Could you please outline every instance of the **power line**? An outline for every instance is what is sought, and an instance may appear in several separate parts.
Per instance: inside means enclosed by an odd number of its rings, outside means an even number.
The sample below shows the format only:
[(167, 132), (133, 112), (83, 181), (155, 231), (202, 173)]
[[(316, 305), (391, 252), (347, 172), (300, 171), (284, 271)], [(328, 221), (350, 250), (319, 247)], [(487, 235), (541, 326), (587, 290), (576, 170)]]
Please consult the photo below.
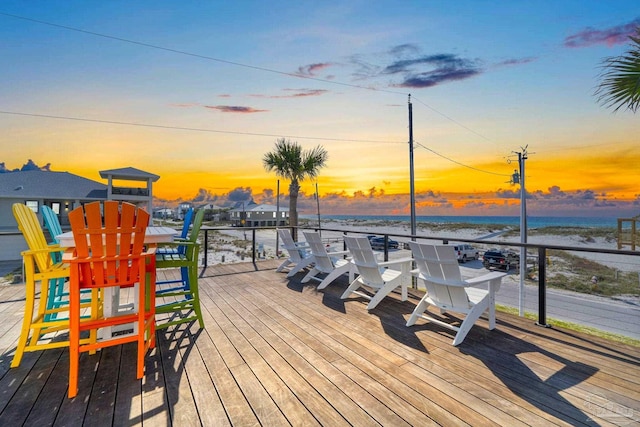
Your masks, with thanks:
[(495, 142), (481, 134), (466, 126), (447, 115), (441, 112), (415, 97), (412, 98), (417, 101), (426, 107), (464, 129), (489, 142), (495, 143)]
[(453, 163), (469, 169), (484, 173), (489, 174), (500, 176), (506, 176), (511, 177), (511, 174), (505, 174), (488, 171), (484, 170), (471, 166), (462, 163), (452, 159), (439, 153), (434, 150), (427, 147), (418, 142), (414, 141), (414, 145), (415, 144), (424, 149), (444, 159)]
[(209, 56), (156, 45), (148, 43), (95, 32), (73, 27), (7, 13), (0, 12), (1, 15), (45, 25), (82, 33), (90, 35), (132, 44), (145, 47), (169, 52), (192, 57), (214, 61), (221, 63), (262, 71), (293, 77), (306, 79), (326, 83), (374, 91), (391, 93), (394, 94), (407, 95), (407, 93), (396, 91), (352, 84), (295, 73), (288, 72), (252, 65), (237, 62)]
[(144, 123), (126, 122), (107, 120), (76, 117), (51, 115), (0, 110), (0, 114), (14, 115), (23, 116), (75, 121), (132, 126), (164, 129), (202, 132), (226, 134), (253, 136), (262, 136), (267, 137), (303, 139), (331, 141), (348, 142), (375, 143), (386, 143), (399, 144), (405, 142), (395, 141), (366, 140), (320, 137), (315, 137), (291, 135), (280, 135), (274, 134), (231, 131), (201, 128), (184, 127)]
[[(0, 15), (90, 35), (159, 50), (197, 58), (204, 59), (265, 72), (273, 73), (290, 77), (301, 78), (325, 83), (393, 94), (408, 95), (407, 93), (358, 85), (293, 73), (226, 60), (219, 58), (194, 53), (124, 38), (95, 32), (73, 27), (7, 13), (0, 11)], [(195, 128), (159, 125), (84, 118), (47, 115), (6, 111), (0, 111), (0, 113), (56, 119), (92, 122), (168, 129), (231, 134), (257, 136), (282, 137), (284, 135), (277, 135), (262, 133), (256, 133)], [(414, 96), (416, 101), (460, 127), (489, 142), (493, 141), (422, 101)], [(335, 141), (375, 143), (395, 143), (397, 142), (315, 137), (295, 136), (285, 136), (289, 138)], [(466, 165), (436, 152), (418, 143), (423, 148), (451, 162), (473, 170), (498, 175), (505, 175), (486, 171)]]

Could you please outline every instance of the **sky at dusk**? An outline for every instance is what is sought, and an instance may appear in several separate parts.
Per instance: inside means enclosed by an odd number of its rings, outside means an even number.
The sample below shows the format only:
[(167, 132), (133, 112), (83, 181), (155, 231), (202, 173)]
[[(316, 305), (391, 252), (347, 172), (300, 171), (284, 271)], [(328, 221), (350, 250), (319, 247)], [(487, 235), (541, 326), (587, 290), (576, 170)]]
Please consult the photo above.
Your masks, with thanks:
[[(640, 1), (607, 0), (487, 2), (473, 1), (207, 1), (4, 1), (0, 3), (0, 78), (0, 172), (34, 165), (56, 171), (66, 171), (102, 182), (97, 171), (130, 166), (162, 176), (153, 186), (159, 205), (184, 200), (227, 206), (237, 201), (275, 203), (277, 177), (263, 168), (262, 157), (282, 137), (297, 141), (307, 150), (322, 144), (330, 156), (317, 181), (322, 211), (327, 214), (409, 214), (409, 94), (412, 106), (417, 215), (519, 215), (519, 186), (509, 182), (518, 165), (516, 153), (528, 149), (525, 178), (530, 216), (625, 216), (640, 215), (640, 115), (625, 110), (615, 112), (599, 104), (595, 95), (604, 58), (621, 55), (630, 48), (629, 37), (640, 24)], [(305, 181), (299, 203), (301, 213), (314, 213), (316, 181)], [(280, 181), (280, 193), (286, 196), (289, 182)]]

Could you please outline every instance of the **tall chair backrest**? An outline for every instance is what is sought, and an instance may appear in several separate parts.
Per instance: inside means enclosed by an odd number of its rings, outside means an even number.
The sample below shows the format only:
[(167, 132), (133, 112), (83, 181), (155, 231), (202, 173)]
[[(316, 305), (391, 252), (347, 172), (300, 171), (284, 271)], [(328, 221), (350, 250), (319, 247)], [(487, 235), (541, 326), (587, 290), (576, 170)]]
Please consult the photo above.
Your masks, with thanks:
[[(409, 243), (415, 263), (422, 277), (425, 278), (424, 282), (428, 293), (435, 302), (442, 306), (453, 307), (468, 307), (469, 303), (468, 297), (465, 291), (456, 255), (452, 246), (438, 246), (414, 242)], [(428, 280), (432, 278), (435, 280)]]
[(17, 203), (12, 205), (12, 210), (15, 218), (28, 246), (31, 251), (39, 251), (34, 253), (34, 257), (38, 271), (46, 271), (52, 265), (53, 261), (50, 252), (44, 251), (48, 246), (45, 236), (37, 216), (31, 209), (22, 203)]
[(190, 228), (193, 218), (194, 214), (194, 210), (191, 206), (186, 212), (184, 216), (184, 224), (179, 237), (181, 239), (186, 239), (189, 233)]
[(306, 242), (308, 243), (312, 253), (315, 258), (315, 268), (322, 272), (328, 273), (334, 270), (334, 265), (321, 240), (321, 236), (318, 232), (304, 231), (303, 232)]
[(365, 284), (380, 287), (385, 283), (382, 277), (376, 256), (371, 247), (369, 240), (365, 237), (355, 237), (345, 236), (344, 240), (347, 247), (353, 258), (353, 261), (356, 265), (359, 274)]
[(291, 233), (289, 229), (276, 229), (282, 243), (281, 244), (289, 254), (289, 258), (295, 263), (302, 261), (303, 256), (300, 252), (302, 248), (298, 247), (294, 241)]
[(58, 216), (49, 206), (43, 205), (41, 208), (41, 212), (43, 216), (45, 227), (48, 231), (50, 235), (53, 242), (59, 243), (57, 237), (58, 235), (62, 234), (62, 230), (60, 222)]
[(191, 227), (188, 233), (188, 237), (185, 238), (193, 243), (197, 242), (199, 234), (202, 224), (204, 217), (204, 213), (205, 213), (204, 209), (198, 209), (193, 216), (193, 222)]
[(144, 250), (144, 240), (147, 226), (149, 222), (149, 213), (132, 204), (115, 201), (104, 201), (104, 214), (101, 213), (101, 202), (93, 202), (77, 208), (69, 213), (69, 219), (75, 242), (75, 263), (78, 267), (81, 288), (112, 286), (130, 286), (139, 281), (145, 270), (144, 261), (141, 256)]
[[(41, 212), (43, 216), (45, 227), (48, 231), (52, 242), (55, 243), (59, 243), (57, 236), (62, 234), (62, 229), (59, 220), (58, 216), (49, 206), (43, 205), (41, 208)], [(53, 257), (54, 262), (61, 262), (63, 252), (61, 251), (59, 252), (54, 252), (50, 255)]]

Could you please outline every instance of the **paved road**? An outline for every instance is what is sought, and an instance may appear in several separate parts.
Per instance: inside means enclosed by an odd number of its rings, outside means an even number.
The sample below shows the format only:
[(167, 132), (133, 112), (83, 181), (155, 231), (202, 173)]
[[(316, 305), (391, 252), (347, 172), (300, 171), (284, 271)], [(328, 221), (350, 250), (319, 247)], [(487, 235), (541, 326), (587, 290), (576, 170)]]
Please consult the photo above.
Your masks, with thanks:
[[(601, 330), (634, 338), (640, 340), (640, 298), (623, 300), (582, 294), (554, 289), (548, 289), (546, 306), (547, 312), (547, 323), (553, 324), (553, 318), (595, 328)], [(506, 283), (497, 295), (497, 303), (518, 308), (519, 285), (514, 283)], [(526, 311), (538, 313), (538, 286), (525, 285), (524, 307)]]
[[(547, 289), (546, 311), (547, 315), (547, 324), (553, 324), (553, 319), (570, 322), (629, 337), (640, 340), (640, 298), (617, 299), (602, 297), (555, 289)], [(497, 303), (507, 306), (517, 308), (519, 307), (519, 280), (517, 275), (504, 279), (501, 288), (496, 297)], [(525, 285), (524, 294), (524, 308), (526, 312), (538, 313), (538, 289), (537, 285)], [(483, 269), (480, 261), (474, 261), (462, 266), (464, 276), (477, 276), (487, 271)]]

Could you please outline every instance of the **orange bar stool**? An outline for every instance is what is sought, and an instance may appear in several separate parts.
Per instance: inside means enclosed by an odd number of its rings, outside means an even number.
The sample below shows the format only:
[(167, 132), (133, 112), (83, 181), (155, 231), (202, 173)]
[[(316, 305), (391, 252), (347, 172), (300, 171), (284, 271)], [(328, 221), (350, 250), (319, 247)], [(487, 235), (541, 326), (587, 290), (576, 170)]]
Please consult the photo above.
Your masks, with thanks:
[[(146, 229), (149, 222), (149, 213), (131, 204), (105, 200), (102, 215), (100, 202), (91, 202), (68, 213), (76, 247), (65, 255), (65, 259), (70, 265), (69, 349), (70, 353), (68, 397), (73, 399), (78, 393), (78, 374), (80, 353), (132, 342), (137, 343), (137, 378), (141, 379), (144, 374), (144, 359), (147, 351), (155, 346), (155, 249), (145, 250), (144, 241)], [(83, 289), (113, 289), (134, 286), (137, 309), (123, 314), (118, 311), (114, 314), (108, 310), (91, 310), (90, 318), (81, 318), (80, 296)], [(117, 334), (98, 334), (99, 329), (109, 330), (117, 325), (131, 325), (132, 332)], [(88, 332), (97, 339), (81, 343), (81, 334)]]

